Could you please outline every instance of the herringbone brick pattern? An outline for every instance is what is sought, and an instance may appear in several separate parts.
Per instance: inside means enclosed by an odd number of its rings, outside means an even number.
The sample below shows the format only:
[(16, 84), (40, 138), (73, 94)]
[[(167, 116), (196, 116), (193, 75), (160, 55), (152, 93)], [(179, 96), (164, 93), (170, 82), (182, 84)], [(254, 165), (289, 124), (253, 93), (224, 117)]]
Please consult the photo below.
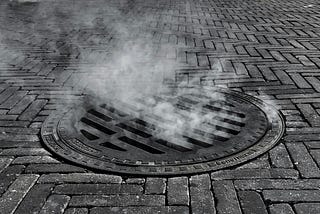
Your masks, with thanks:
[[(121, 1), (101, 0), (78, 1), (68, 0), (46, 0), (37, 2), (0, 1), (0, 213), (175, 213), (285, 214), (320, 213), (320, 5), (316, 0), (177, 0), (173, 1), (167, 0), (125, 0)], [(174, 80), (182, 83), (221, 86), (244, 92), (260, 98), (276, 106), (285, 115), (286, 133), (280, 143), (268, 153), (250, 162), (233, 168), (190, 177), (156, 178), (131, 178), (99, 173), (66, 163), (45, 150), (40, 141), (40, 126), (49, 114), (67, 104), (80, 102), (88, 85), (91, 73), (99, 68), (95, 60), (108, 61), (114, 47), (133, 38), (151, 41), (154, 58), (176, 63), (179, 67), (172, 72)], [(130, 25), (130, 32), (120, 32), (114, 23), (122, 23), (126, 26)], [(147, 56), (141, 61), (149, 61)]]

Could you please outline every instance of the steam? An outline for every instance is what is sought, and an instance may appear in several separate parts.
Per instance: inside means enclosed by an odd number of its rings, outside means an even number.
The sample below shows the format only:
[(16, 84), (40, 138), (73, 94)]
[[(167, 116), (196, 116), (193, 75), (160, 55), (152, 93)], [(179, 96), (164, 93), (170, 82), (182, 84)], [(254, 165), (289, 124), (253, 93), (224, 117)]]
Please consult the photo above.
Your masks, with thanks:
[[(185, 83), (176, 83), (173, 88), (165, 82), (175, 82), (175, 71), (181, 67), (176, 58), (172, 58), (173, 53), (177, 50), (177, 45), (168, 43), (164, 44), (156, 40), (154, 36), (155, 32), (150, 31), (146, 28), (154, 18), (151, 14), (139, 14), (139, 17), (124, 14), (118, 12), (119, 17), (111, 26), (112, 31), (116, 38), (114, 43), (110, 44), (109, 54), (104, 60), (98, 60), (96, 56), (92, 58), (90, 63), (95, 65), (87, 79), (88, 83), (86, 90), (92, 95), (100, 100), (97, 105), (108, 101), (114, 104), (119, 103), (118, 108), (125, 106), (131, 106), (136, 110), (125, 109), (125, 111), (152, 124), (157, 124), (156, 128), (149, 126), (148, 128), (152, 130), (154, 136), (167, 141), (178, 140), (184, 141), (183, 136), (189, 134), (195, 129), (200, 129), (202, 125), (211, 120), (215, 115), (211, 112), (203, 112), (201, 108), (192, 108), (187, 111), (177, 108), (177, 100), (184, 95), (190, 93), (190, 88), (186, 89)], [(192, 93), (196, 94), (208, 92), (197, 87), (192, 89)], [(225, 100), (220, 94), (219, 100)], [(157, 122), (152, 118), (160, 118)], [(88, 70), (87, 66), (81, 70)], [(212, 98), (212, 93), (208, 95)]]
[[(160, 33), (152, 29), (152, 25), (166, 22), (162, 16), (150, 13), (137, 2), (124, 0), (118, 1), (74, 1), (72, 7), (63, 1), (41, 1), (31, 10), (29, 6), (24, 9), (27, 18), (32, 14), (31, 22), (22, 29), (24, 35), (32, 35), (41, 42), (48, 53), (35, 53), (36, 56), (46, 61), (53, 61), (60, 56), (64, 59), (56, 65), (63, 70), (71, 68), (76, 70), (85, 93), (95, 97), (96, 106), (106, 102), (115, 104), (122, 103), (129, 106), (133, 106), (137, 110), (130, 113), (147, 121), (147, 115), (151, 115), (164, 121), (159, 128), (152, 130), (155, 136), (162, 139), (170, 140), (198, 128), (207, 123), (215, 116), (212, 112), (204, 112), (202, 108), (191, 108), (187, 111), (177, 107), (177, 103), (180, 97), (190, 94), (201, 94), (215, 99), (224, 100), (222, 94), (216, 94), (203, 90), (199, 87), (195, 87), (191, 90), (193, 84), (200, 81), (189, 80), (189, 84), (176, 82), (175, 72), (185, 65), (178, 62), (177, 51), (181, 46), (175, 40), (169, 41), (170, 35), (175, 35), (168, 30)], [(24, 7), (24, 3), (10, 6), (12, 11)], [(188, 2), (185, 7), (186, 14), (191, 16), (191, 6)], [(9, 39), (12, 35), (0, 35), (0, 39)], [(221, 70), (221, 65), (213, 65), (214, 70)], [(23, 36), (17, 33), (17, 40), (23, 40)], [(80, 90), (76, 86), (74, 90)], [(5, 13), (10, 10), (6, 8)], [(75, 86), (79, 82), (74, 82)], [(165, 10), (165, 6), (161, 6)]]

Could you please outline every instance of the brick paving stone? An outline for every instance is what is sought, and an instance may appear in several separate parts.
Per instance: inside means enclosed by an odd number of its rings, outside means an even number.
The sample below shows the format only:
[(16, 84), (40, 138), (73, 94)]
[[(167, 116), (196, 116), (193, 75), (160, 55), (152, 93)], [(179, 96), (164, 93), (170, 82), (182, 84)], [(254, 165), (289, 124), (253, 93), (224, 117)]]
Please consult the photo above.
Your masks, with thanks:
[(66, 208), (70, 199), (70, 197), (65, 195), (51, 195), (47, 200), (39, 213), (40, 214), (45, 214), (54, 213), (58, 214), (60, 213), (62, 214)]
[(47, 174), (41, 175), (41, 176), (38, 181), (38, 183), (57, 183), (55, 184), (62, 183), (94, 183), (119, 184), (122, 182), (122, 178), (119, 176), (105, 174), (89, 173), (72, 173), (66, 174), (50, 173), (52, 174)]
[(0, 173), (8, 167), (9, 165), (13, 160), (14, 159), (7, 157), (9, 158), (5, 158), (4, 157), (0, 158)]
[(27, 91), (16, 91), (12, 96), (0, 105), (0, 108), (3, 109), (12, 109), (26, 94), (27, 96)]
[(45, 100), (35, 100), (19, 117), (18, 119), (21, 120), (32, 121), (44, 106), (46, 105), (47, 101)]
[(73, 196), (69, 204), (70, 207), (76, 207), (99, 206), (108, 206), (112, 207), (121, 206), (127, 207), (128, 206), (164, 206), (165, 204), (165, 196), (161, 195), (82, 195), (80, 196)]
[(243, 164), (236, 168), (237, 169), (257, 169), (266, 168), (270, 168), (270, 165), (268, 159), (268, 155), (264, 155), (247, 163)]
[(2, 103), (6, 100), (13, 94), (18, 90), (18, 87), (10, 87), (5, 90), (6, 91), (1, 92), (0, 97), (0, 103)]
[(21, 175), (14, 181), (6, 192), (1, 196), (0, 201), (0, 210), (4, 213), (9, 214), (14, 213), (14, 212), (19, 204), (30, 189), (35, 183), (39, 176), (37, 175)]
[(40, 140), (38, 136), (36, 135), (28, 135), (12, 134), (0, 134), (0, 141), (32, 141), (30, 142), (38, 141)]
[(10, 166), (3, 170), (0, 174), (0, 194), (4, 193), (12, 182), (15, 180), (24, 169), (26, 167), (22, 166), (16, 166), (12, 165), (14, 166)]
[(288, 143), (287, 146), (289, 152), (292, 158), (295, 165), (298, 169), (302, 177), (307, 178), (318, 178), (320, 175), (320, 171), (318, 167), (312, 158), (307, 149), (302, 143)]
[(145, 194), (164, 194), (166, 190), (166, 179), (162, 178), (147, 178), (145, 185)]
[(22, 157), (18, 157), (14, 159), (13, 164), (34, 164), (38, 163), (42, 164), (49, 163), (60, 163), (59, 161), (49, 156), (24, 156)]
[(320, 92), (320, 80), (315, 77), (306, 77), (305, 79), (308, 81), (317, 92)]
[(320, 202), (320, 190), (266, 190), (262, 191), (264, 199), (273, 202)]
[(310, 150), (310, 153), (313, 158), (319, 167), (320, 165), (320, 150)]
[(297, 203), (299, 204), (294, 204), (294, 209), (295, 207), (296, 214), (306, 214), (308, 213), (313, 214), (320, 213), (320, 203)]
[(295, 213), (289, 204), (273, 204), (269, 206), (270, 214), (295, 214)]
[(265, 178), (298, 178), (298, 173), (296, 170), (292, 169), (278, 169), (275, 168), (271, 169), (245, 169), (227, 170), (223, 170), (211, 173), (211, 179), (215, 180), (219, 180), (230, 179), (230, 180), (235, 179), (244, 179)]
[(186, 177), (178, 177), (176, 178), (170, 178), (168, 179), (167, 190), (167, 194), (168, 204), (171, 205), (189, 205), (189, 197), (188, 178)]
[(239, 198), (243, 213), (246, 214), (257, 214), (255, 213), (264, 214), (268, 214), (267, 210), (265, 206), (264, 202), (261, 197), (260, 194), (254, 191), (240, 191), (238, 194)]
[(36, 184), (38, 185), (34, 185), (26, 195), (24, 199), (20, 204), (17, 209), (16, 208), (15, 214), (25, 214), (27, 209), (28, 213), (38, 213), (41, 209), (41, 208), (45, 203), (47, 198), (50, 194), (52, 189), (53, 189), (53, 185), (47, 184)]
[(25, 149), (17, 148), (9, 148), (11, 149), (6, 149), (1, 152), (0, 151), (0, 155), (13, 156), (46, 156), (51, 155), (48, 151), (42, 148), (23, 148)]
[(313, 87), (300, 75), (302, 74), (297, 73), (294, 73), (290, 74), (290, 76), (296, 85), (300, 88), (309, 88)]
[(40, 130), (39, 129), (25, 128), (6, 127), (0, 127), (0, 133), (5, 134), (10, 134), (17, 133), (25, 135), (35, 135), (39, 134)]
[(241, 209), (238, 200), (236, 192), (233, 185), (232, 181), (213, 181), (213, 184), (212, 182), (214, 196), (217, 201), (216, 208), (217, 213), (226, 214), (242, 214)]
[(142, 186), (133, 184), (121, 184), (123, 185), (117, 184), (63, 184), (55, 187), (54, 192), (56, 194), (75, 195), (79, 195), (84, 194), (82, 195), (99, 194), (109, 195), (122, 194), (142, 194), (143, 189)]
[[(147, 181), (146, 180), (145, 178), (127, 178), (121, 182), (124, 182), (122, 183), (133, 184), (143, 184)], [(119, 176), (114, 176), (120, 179), (120, 182), (122, 178)]]
[(312, 141), (308, 142), (305, 142), (305, 145), (308, 147), (306, 148), (313, 149), (320, 149), (320, 141)]
[(235, 188), (241, 190), (254, 190), (275, 189), (289, 189), (293, 190), (308, 189), (316, 189), (316, 190), (320, 189), (320, 180), (318, 179), (298, 179), (300, 180), (292, 179), (255, 179), (251, 180), (235, 180), (234, 183)]
[(86, 208), (69, 208), (65, 210), (64, 214), (88, 214), (89, 212), (90, 211)]
[(80, 167), (74, 166), (75, 165), (63, 164), (29, 164), (25, 170), (26, 173), (59, 173), (78, 172), (85, 172), (86, 170)]
[(313, 107), (309, 104), (298, 104), (297, 106), (300, 110), (304, 116), (307, 121), (312, 125), (310, 126), (316, 127), (320, 126), (320, 117), (319, 115)]
[(27, 127), (30, 123), (26, 121), (0, 121), (0, 127)]
[(37, 141), (38, 142), (33, 142), (17, 141), (2, 141), (0, 145), (0, 148), (5, 149), (18, 148), (22, 149), (20, 148), (40, 148), (42, 147), (41, 143)]
[(286, 85), (290, 84), (294, 85), (294, 83), (291, 79), (287, 74), (285, 71), (281, 70), (277, 70), (273, 72), (275, 73), (275, 74), (278, 78), (282, 84)]
[[(293, 135), (288, 135), (283, 138), (285, 140), (283, 141), (289, 142), (293, 142), (310, 141), (315, 141), (320, 140), (320, 138), (319, 134), (299, 134), (297, 133)], [(307, 126), (308, 128), (308, 125), (304, 125), (302, 126), (298, 126), (301, 127), (305, 127)], [(292, 127), (294, 127), (293, 125)]]
[(192, 176), (189, 181), (190, 183), (190, 189), (191, 207), (192, 213), (196, 214), (201, 213), (215, 214), (216, 213), (214, 200), (213, 195), (211, 191), (211, 183), (209, 174), (206, 174), (202, 175)]
[(270, 156), (271, 163), (274, 167), (281, 168), (292, 168), (293, 166), (292, 162), (291, 161), (288, 153), (284, 145), (282, 143), (280, 144), (279, 144), (269, 152)]
[(145, 214), (149, 213), (178, 214), (189, 214), (189, 210), (188, 207), (184, 206), (165, 206), (161, 207), (124, 207), (126, 208), (120, 207), (100, 207), (92, 208), (90, 211), (91, 214), (104, 214), (108, 213), (113, 214), (111, 213), (118, 214)]
[(36, 96), (34, 95), (27, 95), (19, 101), (9, 112), (9, 114), (20, 114), (35, 100)]

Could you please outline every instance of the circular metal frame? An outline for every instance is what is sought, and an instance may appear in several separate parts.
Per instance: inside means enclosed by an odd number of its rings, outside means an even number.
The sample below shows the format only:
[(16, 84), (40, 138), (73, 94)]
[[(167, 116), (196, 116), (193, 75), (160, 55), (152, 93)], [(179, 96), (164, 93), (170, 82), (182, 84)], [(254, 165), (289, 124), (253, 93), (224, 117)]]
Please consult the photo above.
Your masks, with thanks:
[[(49, 116), (42, 126), (41, 133), (43, 141), (46, 146), (49, 150), (63, 158), (80, 165), (91, 168), (115, 173), (135, 175), (161, 176), (168, 176), (201, 173), (220, 169), (236, 165), (252, 159), (266, 152), (274, 146), (280, 139), (284, 132), (284, 123), (281, 114), (272, 106), (254, 97), (238, 92), (222, 88), (204, 88), (213, 93), (217, 92), (225, 94), (228, 97), (236, 100), (240, 103), (250, 103), (257, 107), (261, 112), (256, 112), (252, 117), (263, 114), (267, 121), (266, 129), (260, 128), (254, 129), (256, 133), (247, 130), (250, 135), (245, 137), (232, 139), (234, 143), (238, 140), (251, 142), (247, 148), (230, 152), (223, 152), (223, 156), (209, 155), (206, 149), (200, 150), (195, 154), (189, 153), (190, 159), (173, 160), (166, 162), (162, 160), (161, 155), (154, 155), (154, 157), (160, 157), (146, 162), (141, 162), (136, 158), (130, 159), (130, 153), (127, 158), (121, 158), (113, 157), (104, 154), (82, 142), (74, 133), (76, 132), (70, 118), (75, 110), (75, 108), (70, 108), (60, 112), (56, 112)], [(182, 156), (188, 156), (187, 152)], [(251, 125), (251, 130), (254, 126), (255, 125)]]

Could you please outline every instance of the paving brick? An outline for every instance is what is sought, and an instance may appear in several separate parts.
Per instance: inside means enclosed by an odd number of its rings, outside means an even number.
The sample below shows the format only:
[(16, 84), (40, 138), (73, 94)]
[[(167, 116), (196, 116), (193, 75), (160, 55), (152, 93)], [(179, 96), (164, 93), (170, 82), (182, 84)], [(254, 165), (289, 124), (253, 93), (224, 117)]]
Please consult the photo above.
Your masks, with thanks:
[(227, 179), (225, 180), (240, 179), (244, 179), (265, 178), (298, 178), (298, 173), (296, 170), (292, 169), (237, 169), (235, 170), (223, 170), (211, 173), (211, 178), (214, 180), (222, 180)]
[(40, 183), (94, 183), (119, 184), (122, 182), (122, 178), (119, 176), (105, 174), (89, 173), (74, 173), (64, 174), (53, 173), (49, 174), (45, 174), (40, 177), (38, 181)]
[(313, 107), (309, 104), (298, 104), (297, 106), (300, 110), (304, 116), (307, 121), (312, 125), (310, 126), (316, 127), (320, 126), (320, 117), (319, 115)]
[(296, 214), (315, 213), (319, 213), (320, 211), (320, 203), (297, 203), (299, 204), (295, 204), (294, 207), (296, 211)]
[(316, 162), (319, 167), (320, 165), (320, 150), (310, 150), (310, 153), (313, 158)]
[(0, 97), (0, 103), (2, 103), (6, 100), (13, 94), (18, 90), (18, 87), (10, 87), (1, 92)]
[(273, 204), (269, 206), (270, 214), (285, 214), (283, 213), (289, 214), (293, 214), (295, 213), (289, 204)]
[(147, 178), (145, 186), (145, 194), (164, 194), (166, 190), (166, 179), (162, 178)]
[(290, 158), (288, 153), (284, 145), (282, 143), (278, 145), (269, 152), (270, 156), (271, 163), (274, 167), (281, 168), (292, 168), (293, 166), (293, 165)]
[(163, 206), (165, 205), (165, 196), (161, 195), (82, 195), (80, 196), (73, 196), (70, 201), (69, 206), (74, 207), (98, 206), (109, 206), (113, 207), (120, 206)]
[(27, 127), (30, 123), (26, 121), (0, 121), (0, 127)]
[(0, 194), (4, 193), (12, 182), (16, 179), (23, 170), (26, 167), (22, 166), (9, 166), (9, 167), (3, 170), (0, 174)]
[(171, 205), (189, 205), (189, 197), (188, 178), (186, 177), (180, 177), (176, 178), (170, 178), (168, 179), (167, 194), (168, 204)]
[(235, 168), (238, 169), (255, 169), (270, 168), (270, 165), (268, 159), (268, 155), (264, 155), (247, 163), (240, 165), (237, 167)]
[(126, 208), (120, 207), (99, 207), (91, 209), (90, 212), (92, 214), (103, 214), (108, 213), (113, 214), (111, 213), (120, 214), (139, 214), (154, 213), (173, 214), (189, 214), (189, 210), (188, 207), (182, 206), (165, 206), (161, 207), (124, 207)]
[(18, 157), (14, 159), (13, 164), (38, 164), (55, 163), (60, 163), (59, 161), (49, 156), (24, 156), (22, 157)]
[(42, 148), (12, 148), (10, 149), (6, 149), (1, 152), (0, 151), (0, 155), (15, 156), (45, 156), (52, 155), (49, 152)]
[(70, 199), (70, 197), (65, 195), (51, 195), (47, 200), (39, 213), (40, 214), (55, 213), (59, 214), (60, 213), (62, 214), (66, 208)]
[(0, 158), (0, 173), (7, 168), (12, 161), (13, 161), (13, 159), (8, 157), (9, 158)]
[(276, 76), (277, 76), (281, 83), (285, 85), (294, 84), (294, 83), (286, 72), (282, 70), (277, 70), (274, 72)]
[(295, 179), (253, 179), (251, 180), (235, 180), (234, 183), (235, 188), (241, 190), (252, 190), (283, 189), (295, 190), (306, 189), (316, 189), (316, 190), (320, 189), (320, 180), (316, 179), (301, 179), (297, 180)]
[(36, 100), (20, 115), (18, 119), (21, 120), (32, 121), (45, 105), (48, 102), (45, 100)]
[(216, 213), (214, 200), (213, 195), (211, 191), (211, 183), (209, 174), (205, 174), (203, 175), (192, 176), (189, 181), (190, 183), (190, 189), (191, 207), (192, 213), (196, 214), (199, 213), (205, 213), (212, 214)]
[(77, 172), (85, 172), (85, 169), (73, 165), (65, 164), (29, 164), (25, 170), (26, 173), (60, 173)]
[(27, 95), (19, 101), (9, 112), (9, 114), (20, 114), (35, 100), (36, 96), (34, 95)]
[(79, 195), (102, 194), (106, 195), (125, 194), (142, 194), (143, 189), (142, 186), (133, 184), (121, 184), (123, 185), (117, 184), (63, 184), (55, 187), (54, 192), (56, 194), (75, 195)]
[(264, 190), (263, 193), (264, 199), (273, 202), (319, 202), (320, 200), (320, 190)]
[(1, 196), (0, 201), (0, 210), (4, 213), (10, 214), (14, 212), (19, 204), (30, 189), (34, 184), (38, 178), (40, 176), (36, 175), (21, 175), (14, 181), (6, 192)]
[(265, 206), (264, 202), (261, 197), (257, 192), (253, 191), (240, 191), (238, 194), (240, 201), (241, 206), (244, 214), (254, 214), (259, 213), (264, 214), (268, 214), (267, 210)]
[(40, 140), (38, 136), (36, 135), (28, 135), (12, 134), (0, 134), (0, 140), (3, 141), (34, 141), (32, 142), (38, 141)]
[(212, 186), (213, 184), (213, 189), (214, 197), (216, 198), (217, 202), (216, 207), (217, 213), (226, 214), (242, 214), (241, 209), (238, 201), (236, 192), (233, 185), (232, 181), (213, 181)]
[(305, 79), (308, 81), (317, 92), (320, 92), (320, 80), (315, 77), (306, 77)]
[(311, 85), (300, 75), (302, 74), (297, 73), (294, 73), (290, 74), (290, 75), (295, 84), (300, 88), (311, 88)]
[(16, 208), (15, 214), (25, 214), (27, 210), (28, 212), (29, 213), (38, 213), (41, 209), (41, 207), (45, 204), (46, 200), (50, 193), (53, 188), (53, 185), (47, 184), (36, 184), (38, 185), (34, 185), (26, 195), (24, 199), (20, 204), (17, 209)]
[(27, 91), (16, 91), (12, 96), (0, 105), (0, 108), (7, 109), (11, 109), (24, 97), (27, 93)]
[(305, 145), (310, 149), (320, 149), (320, 141), (312, 141), (308, 142), (305, 142)]
[(318, 178), (320, 174), (319, 168), (313, 160), (306, 147), (301, 143), (288, 143), (287, 146), (289, 152), (292, 158), (295, 165), (298, 169), (302, 177), (307, 178)]
[(89, 212), (90, 211), (86, 208), (69, 208), (65, 210), (64, 214), (88, 214)]

